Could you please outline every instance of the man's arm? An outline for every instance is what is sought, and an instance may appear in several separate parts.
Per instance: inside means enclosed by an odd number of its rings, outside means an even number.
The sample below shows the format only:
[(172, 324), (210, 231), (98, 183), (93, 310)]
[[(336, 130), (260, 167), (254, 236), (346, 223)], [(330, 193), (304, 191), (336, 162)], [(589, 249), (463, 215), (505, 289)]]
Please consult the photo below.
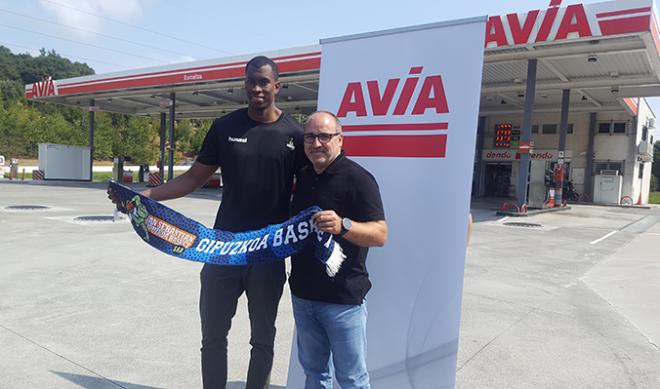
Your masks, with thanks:
[(145, 190), (141, 194), (157, 201), (161, 201), (183, 197), (202, 186), (217, 169), (219, 166), (209, 165), (205, 165), (198, 162), (194, 162), (190, 169), (181, 175), (163, 185)]
[[(350, 242), (361, 247), (371, 247), (376, 246), (381, 247), (385, 244), (387, 237), (387, 226), (385, 220), (377, 220), (379, 221), (361, 222), (352, 221), (352, 228), (342, 237)], [(313, 216), (313, 220), (319, 230), (337, 235), (341, 232), (341, 222), (342, 218), (334, 211), (330, 210), (325, 210), (317, 213)]]
[(467, 228), (468, 226), (467, 235), (467, 243), (469, 243), (471, 238), (473, 227), (473, 220), (472, 215), (470, 212), (468, 215), (468, 221)]

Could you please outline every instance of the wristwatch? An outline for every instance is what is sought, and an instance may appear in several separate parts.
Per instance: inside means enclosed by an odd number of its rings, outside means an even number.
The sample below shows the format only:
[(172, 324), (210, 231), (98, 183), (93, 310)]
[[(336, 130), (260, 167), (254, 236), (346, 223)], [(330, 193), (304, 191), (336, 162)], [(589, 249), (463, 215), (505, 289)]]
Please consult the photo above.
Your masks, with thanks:
[(339, 235), (342, 236), (344, 236), (352, 227), (352, 221), (348, 218), (342, 218), (341, 223), (341, 231)]

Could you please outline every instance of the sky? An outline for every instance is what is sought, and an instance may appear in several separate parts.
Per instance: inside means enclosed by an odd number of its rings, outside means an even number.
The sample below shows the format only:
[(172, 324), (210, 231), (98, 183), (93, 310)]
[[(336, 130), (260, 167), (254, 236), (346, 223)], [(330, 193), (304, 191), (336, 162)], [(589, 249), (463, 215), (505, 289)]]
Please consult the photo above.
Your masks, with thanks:
[[(37, 56), (40, 49), (52, 50), (72, 60), (87, 63), (99, 74), (146, 67), (269, 51), (316, 44), (321, 39), (392, 28), (487, 15), (502, 15), (514, 12), (520, 13), (549, 7), (549, 0), (510, 0), (506, 1), (478, 0), (467, 1), (423, 0), (390, 1), (360, 0), (309, 1), (299, 0), (259, 1), (192, 0), (186, 1), (163, 0), (0, 0), (0, 44), (10, 48), (15, 53), (30, 53)], [(660, 115), (660, 99), (651, 99), (653, 111)], [(564, 0), (562, 6), (576, 3), (580, 0)], [(582, 0), (584, 4), (600, 1)]]

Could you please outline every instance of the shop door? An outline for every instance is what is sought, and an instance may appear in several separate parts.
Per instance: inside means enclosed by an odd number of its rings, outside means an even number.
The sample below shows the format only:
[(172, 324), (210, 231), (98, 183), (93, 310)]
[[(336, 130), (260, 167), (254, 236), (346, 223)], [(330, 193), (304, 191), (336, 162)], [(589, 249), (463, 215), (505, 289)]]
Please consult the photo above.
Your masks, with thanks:
[(487, 164), (485, 171), (485, 196), (490, 197), (508, 197), (511, 184), (512, 164)]

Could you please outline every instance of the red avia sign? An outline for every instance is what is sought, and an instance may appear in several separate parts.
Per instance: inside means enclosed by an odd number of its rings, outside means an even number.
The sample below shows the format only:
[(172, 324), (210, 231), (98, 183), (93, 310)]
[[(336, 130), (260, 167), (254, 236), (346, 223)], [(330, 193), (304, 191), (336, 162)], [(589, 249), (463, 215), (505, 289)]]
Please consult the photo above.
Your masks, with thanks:
[(32, 87), (32, 97), (38, 97), (53, 96), (57, 95), (57, 91), (55, 82), (53, 81), (51, 77), (46, 77), (42, 81), (34, 83)]
[[(354, 117), (358, 119), (364, 118), (365, 122), (378, 117), (410, 117), (429, 115), (434, 116), (449, 113), (449, 108), (441, 75), (421, 76), (424, 66), (412, 66), (406, 78), (393, 78), (386, 81), (372, 80), (364, 82), (349, 82), (344, 91), (342, 99), (336, 112), (339, 118)], [(349, 134), (344, 141), (344, 148), (349, 155), (356, 156), (421, 157), (429, 157), (444, 158), (446, 149), (447, 134), (440, 134), (436, 132), (448, 129), (448, 122), (420, 122), (416, 121), (412, 123), (362, 124), (343, 125), (343, 131)]]
[(570, 5), (565, 8), (560, 8), (561, 0), (552, 0), (548, 9), (544, 11), (534, 10), (524, 14), (511, 13), (504, 16), (490, 16), (486, 26), (485, 48), (502, 47), (585, 37), (601, 36), (650, 31), (651, 25), (651, 2), (638, 0), (601, 3), (586, 5), (580, 4)]

